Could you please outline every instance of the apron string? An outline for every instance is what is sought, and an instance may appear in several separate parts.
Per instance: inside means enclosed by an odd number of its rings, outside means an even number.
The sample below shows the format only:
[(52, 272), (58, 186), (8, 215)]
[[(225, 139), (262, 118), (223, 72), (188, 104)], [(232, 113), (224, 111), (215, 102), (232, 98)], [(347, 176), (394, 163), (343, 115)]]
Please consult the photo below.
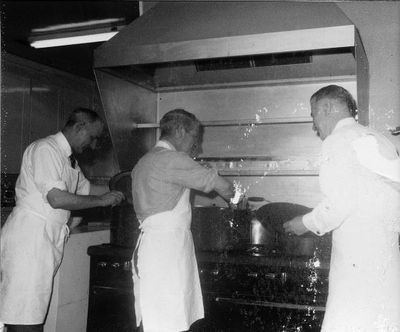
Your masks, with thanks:
[(132, 258), (133, 272), (138, 279), (139, 277), (139, 273), (137, 265), (137, 261), (138, 249), (140, 245), (143, 235), (143, 231), (142, 229), (138, 237), (135, 248), (133, 252)]

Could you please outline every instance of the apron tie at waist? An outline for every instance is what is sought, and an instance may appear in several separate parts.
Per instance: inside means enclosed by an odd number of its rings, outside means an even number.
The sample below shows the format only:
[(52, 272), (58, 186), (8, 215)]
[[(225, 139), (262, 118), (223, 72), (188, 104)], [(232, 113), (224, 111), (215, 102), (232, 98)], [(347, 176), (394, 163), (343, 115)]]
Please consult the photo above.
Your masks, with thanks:
[(174, 218), (175, 223), (168, 220), (168, 222), (164, 222), (164, 220), (159, 220), (159, 216), (163, 214), (166, 215), (170, 213), (170, 211), (156, 214), (149, 217), (144, 220), (139, 220), (140, 223), (139, 228), (141, 231), (136, 242), (135, 249), (134, 249), (132, 262), (134, 277), (139, 279), (137, 264), (137, 257), (138, 249), (141, 243), (144, 233), (151, 232), (164, 232), (173, 231), (181, 229), (183, 231), (190, 230), (190, 223), (185, 222), (185, 219), (181, 220), (181, 218), (177, 217)]
[(186, 215), (182, 215), (176, 214), (172, 211), (165, 211), (167, 212), (162, 212), (148, 217), (142, 221), (141, 220), (139, 228), (142, 232), (151, 231), (163, 231), (180, 230), (178, 229), (185, 230), (190, 230), (190, 221), (188, 224), (187, 220), (188, 216)]
[[(27, 211), (37, 217), (38, 217), (47, 223), (48, 219), (46, 217), (39, 213), (35, 211), (30, 207), (24, 204), (19, 203), (19, 204), (16, 205), (16, 207)], [(70, 230), (67, 224), (68, 223), (62, 223), (64, 224), (58, 223), (61, 228), (61, 229), (65, 236), (64, 240), (64, 244), (66, 243), (70, 235)]]
[(18, 208), (19, 208), (29, 211), (29, 213), (31, 213), (36, 216), (44, 220), (47, 220), (47, 218), (41, 214), (35, 211), (30, 207), (24, 204), (20, 204), (20, 203), (15, 206)]

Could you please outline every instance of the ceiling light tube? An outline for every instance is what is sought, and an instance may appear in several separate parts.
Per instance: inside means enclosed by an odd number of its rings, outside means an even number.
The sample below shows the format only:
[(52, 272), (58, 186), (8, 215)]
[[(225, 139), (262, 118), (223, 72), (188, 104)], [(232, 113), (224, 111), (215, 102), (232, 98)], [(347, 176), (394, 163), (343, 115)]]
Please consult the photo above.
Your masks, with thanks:
[(92, 43), (107, 41), (108, 40), (117, 34), (122, 27), (115, 27), (111, 28), (93, 29), (89, 29), (77, 31), (72, 31), (54, 32), (47, 34), (42, 34), (34, 35), (29, 39), (31, 47), (38, 48), (45, 48), (72, 45)]

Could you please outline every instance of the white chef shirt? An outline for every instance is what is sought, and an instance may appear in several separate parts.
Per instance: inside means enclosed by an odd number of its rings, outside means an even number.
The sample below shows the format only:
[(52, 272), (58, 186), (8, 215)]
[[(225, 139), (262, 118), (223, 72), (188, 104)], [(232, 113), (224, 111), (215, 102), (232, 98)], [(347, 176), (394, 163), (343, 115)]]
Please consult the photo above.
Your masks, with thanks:
[(53, 209), (49, 204), (46, 197), (48, 193), (52, 188), (56, 188), (70, 192), (83, 195), (88, 195), (90, 188), (90, 182), (85, 178), (78, 165), (76, 165), (75, 169), (71, 166), (69, 158), (72, 152), (69, 144), (62, 132), (58, 132), (57, 134), (35, 141), (25, 150), (20, 172), (16, 185), (16, 206), (21, 205), (46, 218), (57, 219), (61, 218), (60, 222), (66, 222), (66, 210), (58, 209)]
[[(349, 130), (354, 132), (354, 138), (351, 142), (351, 147), (356, 156), (361, 172), (363, 168), (388, 180), (400, 183), (400, 158), (393, 144), (381, 134), (360, 125), (352, 118), (349, 117), (341, 120), (337, 123), (332, 133), (323, 143), (323, 150), (322, 163), (330, 161), (323, 159), (329, 158), (332, 153), (342, 159), (343, 163), (336, 166), (338, 168), (347, 163), (345, 152), (331, 150), (340, 145), (330, 143), (342, 139), (350, 140), (347, 138), (340, 138), (340, 131), (345, 132), (349, 137)], [(340, 193), (329, 193), (329, 197), (325, 198), (313, 211), (303, 217), (303, 224), (310, 230), (318, 235), (322, 235), (334, 229), (340, 225), (346, 217), (346, 213), (351, 210), (352, 200), (344, 198), (347, 196)], [(331, 177), (320, 174), (320, 181), (325, 184), (324, 188), (341, 188), (340, 190), (347, 191), (351, 190), (353, 180), (350, 173), (345, 172), (340, 176)], [(330, 181), (341, 181), (340, 185), (329, 185)], [(324, 154), (324, 150), (329, 152)]]

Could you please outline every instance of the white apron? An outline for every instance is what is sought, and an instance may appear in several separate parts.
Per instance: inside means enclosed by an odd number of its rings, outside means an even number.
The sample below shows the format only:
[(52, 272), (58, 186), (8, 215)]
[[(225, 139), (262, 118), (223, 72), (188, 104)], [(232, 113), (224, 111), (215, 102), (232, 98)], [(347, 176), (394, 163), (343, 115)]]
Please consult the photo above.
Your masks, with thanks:
[(1, 253), (2, 280), (1, 287), (0, 312), (1, 312), (0, 321), (9, 324), (26, 324), (31, 325), (40, 324), (44, 322), (51, 296), (54, 276), (62, 260), (64, 244), (68, 234), (68, 226), (53, 220), (47, 220), (42, 216), (25, 207), (16, 207), (13, 211), (2, 230)]
[[(33, 194), (24, 198), (21, 202), (17, 200), (17, 205), (12, 212), (1, 230), (0, 257), (0, 322), (5, 324), (28, 325), (44, 324), (51, 297), (54, 277), (62, 261), (64, 246), (69, 234), (67, 223), (71, 211), (60, 209), (52, 209), (48, 216), (34, 211), (34, 207), (38, 209), (43, 205), (43, 196)], [(63, 175), (69, 192), (76, 193), (79, 180), (80, 171), (66, 166)]]
[(144, 332), (152, 331), (157, 332), (175, 332), (188, 330), (193, 322), (204, 317), (203, 301), (201, 291), (199, 277), (192, 236), (190, 229), (191, 219), (191, 208), (189, 200), (190, 189), (186, 189), (181, 198), (174, 209), (153, 215), (147, 218), (142, 222), (140, 227), (142, 231), (136, 247), (137, 253), (137, 272), (135, 262), (135, 252), (133, 256), (133, 274), (136, 318), (138, 327), (143, 320)]

